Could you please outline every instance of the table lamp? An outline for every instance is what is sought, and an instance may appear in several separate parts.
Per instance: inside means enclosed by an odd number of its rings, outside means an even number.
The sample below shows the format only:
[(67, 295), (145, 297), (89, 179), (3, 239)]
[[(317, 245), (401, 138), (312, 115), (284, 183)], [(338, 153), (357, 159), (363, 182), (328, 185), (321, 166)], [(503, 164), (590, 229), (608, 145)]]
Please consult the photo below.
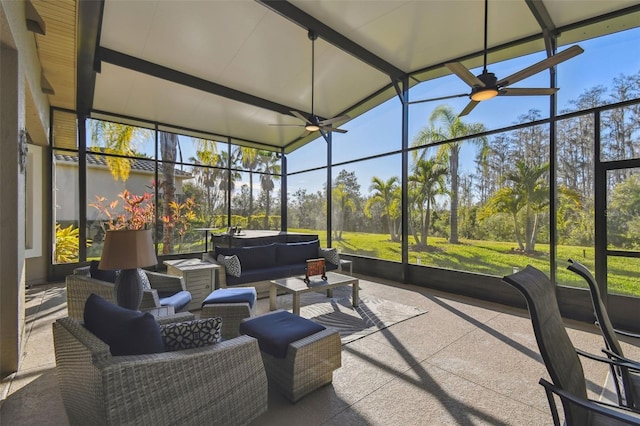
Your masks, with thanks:
[(118, 305), (129, 309), (138, 310), (142, 301), (143, 286), (140, 274), (145, 273), (138, 268), (150, 266), (157, 264), (152, 238), (151, 230), (109, 230), (106, 234), (99, 268), (105, 270), (120, 270), (115, 283), (116, 298)]

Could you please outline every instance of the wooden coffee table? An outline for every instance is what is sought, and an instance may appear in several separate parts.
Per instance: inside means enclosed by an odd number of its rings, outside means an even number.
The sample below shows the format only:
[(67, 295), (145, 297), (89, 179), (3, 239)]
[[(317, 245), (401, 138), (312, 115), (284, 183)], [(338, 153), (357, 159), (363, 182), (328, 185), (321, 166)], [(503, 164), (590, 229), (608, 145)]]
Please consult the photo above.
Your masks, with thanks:
[(327, 291), (327, 297), (332, 297), (332, 289), (341, 286), (352, 285), (352, 305), (357, 308), (359, 297), (359, 279), (354, 277), (332, 272), (326, 272), (327, 280), (322, 280), (320, 276), (312, 277), (308, 284), (304, 282), (304, 276), (299, 276), (271, 281), (270, 292), (270, 310), (276, 310), (276, 303), (277, 291), (280, 289), (293, 295), (293, 314), (300, 315), (300, 295), (309, 292)]

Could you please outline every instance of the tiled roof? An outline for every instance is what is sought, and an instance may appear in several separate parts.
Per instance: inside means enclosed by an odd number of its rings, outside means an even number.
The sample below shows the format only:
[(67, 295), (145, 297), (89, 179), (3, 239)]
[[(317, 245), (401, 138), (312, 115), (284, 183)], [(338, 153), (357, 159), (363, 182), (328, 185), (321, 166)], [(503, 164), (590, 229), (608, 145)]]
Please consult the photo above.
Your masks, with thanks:
[[(134, 159), (130, 169), (137, 170), (148, 172), (154, 172), (154, 161), (145, 159)], [(87, 164), (107, 167), (105, 156), (87, 152), (86, 157)], [(60, 161), (78, 163), (78, 156), (72, 154), (56, 152), (55, 156), (55, 160)], [(184, 177), (187, 178), (192, 176), (191, 173), (180, 170), (176, 168), (175, 171), (176, 176)]]

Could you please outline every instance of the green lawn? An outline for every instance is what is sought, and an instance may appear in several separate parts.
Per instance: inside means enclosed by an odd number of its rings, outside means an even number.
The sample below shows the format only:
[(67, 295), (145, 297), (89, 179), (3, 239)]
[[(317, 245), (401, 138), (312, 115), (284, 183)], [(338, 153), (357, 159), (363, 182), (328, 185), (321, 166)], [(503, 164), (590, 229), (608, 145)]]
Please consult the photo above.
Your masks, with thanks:
[[(549, 274), (550, 266), (549, 244), (536, 244), (536, 255), (529, 256), (518, 252), (516, 243), (470, 240), (461, 240), (461, 244), (450, 244), (443, 238), (428, 238), (429, 251), (416, 251), (412, 246), (414, 238), (410, 238), (409, 257), (410, 263), (485, 274), (499, 277), (512, 273), (514, 267), (522, 268), (529, 264)], [(342, 240), (332, 240), (332, 246), (340, 249), (344, 253), (401, 262), (401, 243), (390, 241), (389, 235), (349, 232), (344, 232)], [(640, 296), (640, 261), (633, 258), (610, 257), (608, 261), (608, 284), (610, 293)], [(559, 284), (580, 287), (586, 287), (584, 280), (566, 269), (567, 259), (572, 258), (584, 264), (593, 272), (594, 268), (594, 251), (593, 247), (557, 246), (558, 263), (557, 280)], [(290, 232), (319, 233), (321, 245), (326, 246), (326, 232), (306, 229), (289, 229)]]

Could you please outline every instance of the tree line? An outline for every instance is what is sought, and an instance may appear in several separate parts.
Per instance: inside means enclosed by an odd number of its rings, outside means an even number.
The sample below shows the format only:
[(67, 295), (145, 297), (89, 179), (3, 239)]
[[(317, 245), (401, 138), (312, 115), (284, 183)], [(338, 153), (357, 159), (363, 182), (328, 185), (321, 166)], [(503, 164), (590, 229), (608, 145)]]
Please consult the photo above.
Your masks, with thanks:
[[(434, 109), (427, 124), (413, 137), (408, 180), (409, 234), (413, 250), (428, 249), (428, 236), (444, 237), (454, 244), (463, 239), (478, 240), (514, 241), (521, 252), (533, 253), (537, 242), (550, 243), (549, 201), (553, 193), (550, 177), (551, 162), (549, 124), (525, 126), (489, 137), (475, 137), (486, 130), (482, 123), (466, 123), (448, 105), (440, 105)], [(593, 198), (595, 181), (594, 138), (598, 131), (600, 136), (600, 160), (605, 161), (638, 158), (640, 151), (640, 103), (599, 112), (599, 129), (591, 113), (556, 121), (556, 184), (558, 244), (593, 245), (594, 233), (594, 207)], [(400, 241), (401, 197), (400, 177), (394, 176), (387, 179), (372, 177), (367, 195), (362, 195), (356, 174), (343, 169), (332, 182), (332, 217), (333, 239), (341, 239), (343, 231), (386, 233), (391, 241)], [(632, 168), (608, 173), (605, 181), (609, 206), (607, 231), (609, 243), (622, 248), (637, 248), (640, 228), (640, 180)], [(597, 86), (586, 90), (559, 114), (584, 110), (640, 98), (640, 73), (615, 77), (609, 86)], [(312, 194), (303, 188), (294, 191), (289, 198), (289, 226), (323, 230), (326, 194), (326, 187)], [(474, 147), (473, 173), (459, 172), (463, 146), (468, 153), (469, 146)], [(531, 110), (517, 118), (516, 124), (531, 123), (543, 118), (539, 110)], [(441, 143), (453, 139), (458, 142)]]

